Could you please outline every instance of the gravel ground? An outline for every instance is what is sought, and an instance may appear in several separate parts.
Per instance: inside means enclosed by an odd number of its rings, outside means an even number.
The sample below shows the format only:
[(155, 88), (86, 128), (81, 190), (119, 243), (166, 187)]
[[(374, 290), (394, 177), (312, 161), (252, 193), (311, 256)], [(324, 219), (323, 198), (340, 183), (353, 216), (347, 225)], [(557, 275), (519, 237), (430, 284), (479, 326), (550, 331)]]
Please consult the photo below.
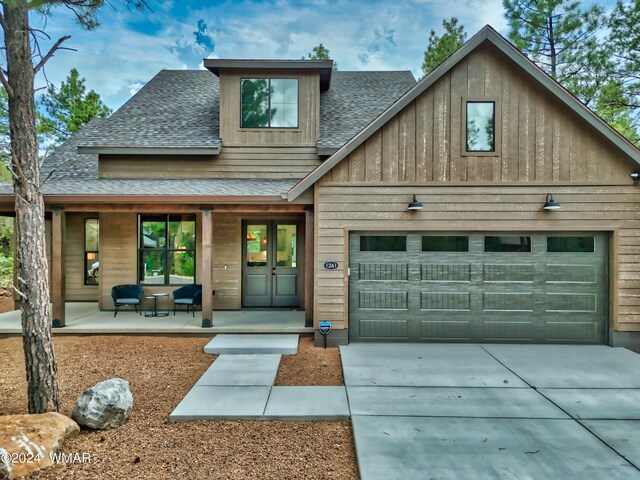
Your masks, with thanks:
[[(88, 452), (91, 456), (91, 464), (59, 465), (33, 474), (28, 478), (67, 479), (162, 479), (166, 478), (265, 479), (358, 479), (357, 468), (350, 422), (297, 422), (221, 421), (167, 423), (168, 415), (211, 363), (214, 357), (202, 353), (208, 338), (187, 338), (116, 336), (71, 337), (55, 337), (61, 396), (61, 413), (70, 415), (77, 396), (85, 389), (104, 379), (118, 376), (128, 380), (134, 396), (134, 409), (129, 422), (118, 429), (94, 432), (86, 431), (63, 446), (64, 453)], [(279, 385), (340, 384), (342, 377), (338, 350), (313, 349), (311, 339), (302, 338), (298, 356), (284, 357), (278, 377)], [(0, 341), (0, 415), (26, 413), (26, 387), (21, 338), (7, 338)]]

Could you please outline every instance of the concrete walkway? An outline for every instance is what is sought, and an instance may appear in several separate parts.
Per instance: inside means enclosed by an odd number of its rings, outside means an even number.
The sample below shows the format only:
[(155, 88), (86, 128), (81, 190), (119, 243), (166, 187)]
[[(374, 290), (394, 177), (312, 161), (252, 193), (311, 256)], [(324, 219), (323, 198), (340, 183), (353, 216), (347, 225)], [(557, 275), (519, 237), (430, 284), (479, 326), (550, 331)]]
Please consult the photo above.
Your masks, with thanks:
[(294, 387), (274, 385), (282, 353), (288, 355), (297, 353), (299, 335), (217, 335), (204, 349), (206, 353), (219, 354), (217, 358), (171, 414), (169, 418), (172, 422), (215, 419), (293, 420), (300, 421), (349, 419), (349, 412), (345, 387), (324, 387), (312, 386)]
[(415, 345), (353, 344), (341, 349), (360, 475), (363, 480), (381, 479), (536, 478), (583, 479), (587, 478), (630, 479), (640, 478), (640, 356), (624, 349), (595, 346), (467, 345)]
[(299, 340), (272, 337), (234, 338), (220, 336), (211, 348), (225, 347), (235, 355), (221, 354), (172, 413), (170, 421), (214, 419), (307, 420), (337, 420), (351, 417), (360, 476), (363, 480), (420, 479), (601, 479), (640, 479), (640, 356), (626, 349), (597, 346), (354, 344), (340, 348), (346, 387), (287, 387), (273, 386), (281, 357), (278, 348), (291, 349), (286, 343)]

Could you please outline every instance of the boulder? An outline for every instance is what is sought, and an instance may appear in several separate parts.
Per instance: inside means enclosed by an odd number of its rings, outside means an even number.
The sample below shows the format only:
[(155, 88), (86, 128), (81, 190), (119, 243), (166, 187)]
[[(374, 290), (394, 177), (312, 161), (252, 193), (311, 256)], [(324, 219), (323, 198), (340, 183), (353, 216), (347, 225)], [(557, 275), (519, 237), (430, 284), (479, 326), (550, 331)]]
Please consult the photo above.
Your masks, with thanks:
[(133, 405), (133, 398), (127, 381), (119, 378), (114, 378), (100, 382), (80, 395), (72, 412), (72, 417), (79, 425), (93, 429), (106, 429), (118, 427), (125, 423), (129, 416)]
[(67, 439), (78, 435), (80, 428), (73, 420), (61, 414), (53, 412), (42, 414), (0, 416), (0, 479), (20, 477), (29, 473), (46, 467), (52, 464), (51, 454), (54, 454)]

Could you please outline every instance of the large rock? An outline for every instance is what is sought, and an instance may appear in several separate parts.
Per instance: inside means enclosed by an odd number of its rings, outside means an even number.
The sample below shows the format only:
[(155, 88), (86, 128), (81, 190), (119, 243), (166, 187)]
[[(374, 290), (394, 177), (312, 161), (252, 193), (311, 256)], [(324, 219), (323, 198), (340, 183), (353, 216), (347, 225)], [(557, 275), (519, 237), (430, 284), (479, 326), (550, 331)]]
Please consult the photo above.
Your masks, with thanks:
[(51, 412), (51, 413), (27, 415), (14, 415), (0, 416), (0, 479), (20, 477), (29, 473), (52, 465), (52, 456), (65, 440), (79, 434), (80, 428), (73, 420), (59, 413)]
[(118, 427), (125, 423), (129, 416), (133, 405), (133, 398), (127, 381), (119, 378), (114, 378), (99, 383), (84, 392), (79, 396), (71, 416), (79, 425), (93, 429), (105, 429)]

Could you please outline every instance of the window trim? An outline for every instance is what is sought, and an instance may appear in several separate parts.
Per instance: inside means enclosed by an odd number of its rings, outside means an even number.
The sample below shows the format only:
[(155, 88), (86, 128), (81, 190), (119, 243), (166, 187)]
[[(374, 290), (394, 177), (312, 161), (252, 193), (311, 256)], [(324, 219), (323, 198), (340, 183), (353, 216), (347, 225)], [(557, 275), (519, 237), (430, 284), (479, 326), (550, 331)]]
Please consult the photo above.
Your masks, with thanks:
[[(296, 77), (282, 76), (284, 77), (276, 76), (241, 76), (238, 84), (239, 86), (239, 127), (240, 131), (266, 131), (264, 130), (275, 131), (281, 130), (288, 131), (300, 131), (300, 78)], [(274, 127), (270, 126), (260, 127), (246, 127), (242, 126), (242, 82), (245, 80), (267, 80), (270, 86), (272, 80), (295, 80), (297, 83), (297, 111), (296, 126), (292, 127)], [(271, 94), (269, 94), (268, 101), (268, 109), (271, 110)]]
[[(501, 148), (502, 112), (500, 99), (493, 96), (488, 96), (484, 97), (480, 96), (466, 97), (461, 97), (461, 138), (460, 155), (464, 157), (497, 157), (501, 156)], [(471, 151), (467, 150), (466, 134), (467, 120), (467, 103), (494, 103), (494, 151)]]
[[(147, 213), (138, 213), (138, 224), (136, 270), (136, 274), (137, 284), (142, 286), (157, 287), (179, 287), (192, 284), (182, 283), (174, 284), (170, 283), (169, 252), (189, 252), (193, 251), (194, 266), (193, 285), (197, 284), (197, 279), (198, 267), (197, 268), (198, 233), (197, 216), (193, 214), (194, 230), (196, 236), (195, 243), (193, 250), (189, 249), (180, 249), (168, 248), (168, 239), (170, 217), (175, 216), (187, 217), (191, 216), (190, 214), (176, 213), (163, 214)], [(165, 262), (164, 283), (160, 284), (150, 283), (146, 283), (141, 279), (140, 274), (142, 259), (141, 252), (161, 252), (165, 254)], [(144, 217), (150, 218), (157, 217), (159, 222), (164, 216), (165, 228), (165, 246), (162, 248), (141, 248), (143, 241), (143, 236), (142, 225)]]
[[(100, 222), (99, 217), (83, 217), (83, 264), (84, 268), (83, 275), (83, 286), (98, 287), (99, 285), (99, 279), (94, 283), (88, 283), (87, 280), (88, 276), (87, 259), (87, 253), (96, 253), (99, 262), (100, 243), (99, 242), (99, 228)], [(87, 230), (86, 226), (87, 224), (87, 220), (96, 220), (98, 225), (98, 250), (86, 250), (87, 242)]]

